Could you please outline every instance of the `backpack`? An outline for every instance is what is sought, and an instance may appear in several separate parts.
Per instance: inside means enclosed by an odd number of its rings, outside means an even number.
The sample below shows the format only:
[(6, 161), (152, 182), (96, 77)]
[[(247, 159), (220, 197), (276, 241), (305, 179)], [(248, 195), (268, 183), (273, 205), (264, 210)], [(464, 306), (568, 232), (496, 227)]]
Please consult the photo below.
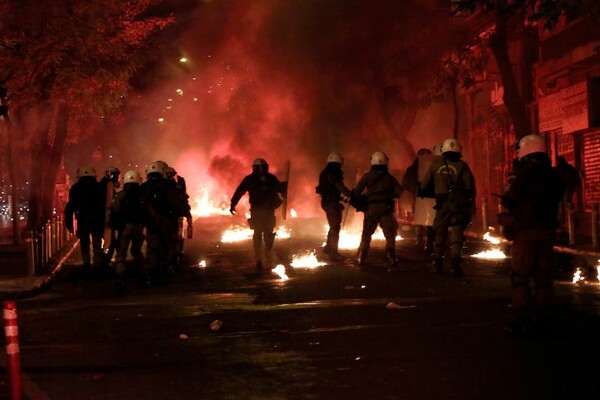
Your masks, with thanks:
[[(353, 190), (349, 199), (349, 204), (355, 208), (359, 212), (366, 212), (368, 205), (368, 199), (366, 194), (357, 194)], [(389, 174), (385, 173), (376, 178), (370, 185), (371, 186), (375, 185), (378, 182), (384, 177)]]
[(349, 200), (349, 204), (355, 208), (358, 212), (364, 212), (367, 210), (368, 202), (367, 196), (363, 194), (358, 195), (353, 192), (350, 197)]

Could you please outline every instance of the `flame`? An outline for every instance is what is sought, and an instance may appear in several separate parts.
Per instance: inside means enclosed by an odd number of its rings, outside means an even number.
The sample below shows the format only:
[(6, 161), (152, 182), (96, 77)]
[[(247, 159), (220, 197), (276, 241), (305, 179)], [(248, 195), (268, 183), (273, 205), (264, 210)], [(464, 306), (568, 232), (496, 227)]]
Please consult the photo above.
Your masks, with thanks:
[(291, 237), (291, 229), (287, 228), (283, 226), (279, 226), (276, 231), (276, 237), (282, 239), (287, 239)]
[[(503, 259), (508, 258), (503, 251), (496, 247), (491, 248), (493, 249), (483, 251), (473, 255), (471, 257), (483, 259)], [(483, 239), (489, 242), (494, 245), (497, 245), (501, 243), (501, 241), (498, 237), (492, 236), (490, 232), (486, 232), (483, 236)]]
[[(353, 250), (358, 249), (362, 236), (362, 232), (360, 228), (343, 228), (340, 233), (338, 248), (345, 250)], [(379, 226), (372, 237), (372, 240), (378, 241), (385, 240), (384, 234)], [(396, 238), (397, 242), (398, 241), (403, 239), (399, 234)], [(327, 232), (329, 228), (328, 225), (325, 225), (325, 232)]]
[(222, 234), (221, 238), (221, 242), (224, 243), (240, 242), (252, 238), (253, 232), (249, 227), (238, 226), (234, 226), (229, 228)]
[(581, 283), (585, 281), (585, 279), (582, 275), (582, 272), (580, 268), (578, 266), (577, 268), (572, 279), (572, 283), (576, 284), (577, 283)]
[(229, 215), (229, 206), (228, 208), (229, 201), (226, 195), (221, 196), (221, 201), (217, 202), (212, 200), (208, 190), (204, 189), (199, 189), (191, 200), (190, 202), (192, 206), (191, 212), (194, 217), (205, 217), (217, 215)]
[[(230, 243), (243, 241), (251, 239), (253, 235), (253, 230), (246, 226), (234, 225), (236, 226), (231, 226), (222, 234), (221, 239), (221, 243)], [(275, 232), (277, 238), (283, 239), (287, 239), (291, 237), (291, 229), (284, 226), (278, 226)]]
[(285, 268), (284, 265), (280, 264), (274, 268), (273, 267), (272, 272), (278, 275), (283, 281), (287, 281), (289, 278), (286, 274)]
[(208, 265), (207, 264), (206, 260), (200, 260), (197, 265), (198, 268), (204, 268)]
[(298, 214), (296, 210), (291, 208), (290, 213), (291, 218), (297, 218), (298, 216)]
[(490, 232), (486, 232), (483, 236), (483, 239), (490, 242), (491, 243), (496, 245), (501, 243), (501, 240), (498, 238), (493, 236), (492, 237)]
[(316, 268), (325, 265), (327, 263), (318, 261), (314, 250), (312, 251), (308, 251), (303, 255), (294, 255), (290, 266), (294, 268)]
[(501, 250), (497, 249), (492, 249), (490, 250), (486, 250), (476, 254), (472, 255), (471, 257), (477, 258), (488, 259), (504, 259), (508, 257)]

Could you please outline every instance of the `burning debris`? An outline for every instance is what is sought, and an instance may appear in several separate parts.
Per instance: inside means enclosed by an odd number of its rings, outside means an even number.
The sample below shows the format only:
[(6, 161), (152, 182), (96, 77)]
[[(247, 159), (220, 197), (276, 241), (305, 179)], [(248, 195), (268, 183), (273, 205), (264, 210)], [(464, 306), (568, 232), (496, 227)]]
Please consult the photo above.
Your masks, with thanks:
[(586, 275), (591, 275), (591, 273), (585, 274), (583, 270), (579, 267), (576, 267), (576, 271), (575, 271), (572, 279), (572, 283), (575, 284), (588, 284), (600, 282), (600, 260), (598, 260), (596, 265), (595, 268), (596, 275), (592, 278), (591, 276), (590, 279), (594, 279), (598, 282), (591, 282), (586, 279)]
[(483, 235), (483, 239), (493, 245), (493, 249), (485, 250), (471, 256), (471, 257), (483, 259), (493, 260), (497, 260), (506, 259), (507, 257), (505, 253), (497, 247), (501, 242), (500, 238), (492, 236), (491, 232), (487, 232)]
[(207, 189), (199, 189), (191, 200), (192, 207), (191, 212), (194, 217), (205, 217), (221, 215), (229, 215), (229, 200), (226, 195), (222, 195), (221, 201), (214, 201), (211, 197), (211, 195)]
[(282, 281), (286, 281), (290, 279), (289, 278), (286, 273), (285, 266), (281, 264), (278, 264), (274, 269), (273, 267), (272, 272), (279, 276), (282, 280)]
[(315, 268), (320, 267), (327, 264), (318, 260), (314, 250), (308, 251), (302, 255), (294, 255), (290, 266), (294, 268)]
[(222, 234), (221, 239), (221, 243), (230, 243), (243, 241), (251, 239), (253, 235), (253, 230), (248, 227), (237, 225), (239, 226), (233, 226), (229, 228)]
[[(234, 225), (236, 226), (231, 226), (222, 234), (221, 239), (221, 243), (230, 243), (239, 242), (252, 239), (253, 234), (253, 230), (248, 227), (239, 225)], [(276, 231), (276, 237), (280, 239), (287, 239), (291, 237), (291, 230), (283, 226), (279, 226)]]
[[(345, 250), (354, 250), (358, 249), (361, 240), (362, 232), (362, 228), (345, 228), (340, 231), (340, 235), (338, 248)], [(383, 232), (379, 226), (372, 237), (372, 241), (384, 241), (385, 239)], [(396, 241), (403, 240), (403, 239), (400, 235), (396, 236)], [(325, 232), (327, 232), (329, 228), (328, 225), (325, 225)]]

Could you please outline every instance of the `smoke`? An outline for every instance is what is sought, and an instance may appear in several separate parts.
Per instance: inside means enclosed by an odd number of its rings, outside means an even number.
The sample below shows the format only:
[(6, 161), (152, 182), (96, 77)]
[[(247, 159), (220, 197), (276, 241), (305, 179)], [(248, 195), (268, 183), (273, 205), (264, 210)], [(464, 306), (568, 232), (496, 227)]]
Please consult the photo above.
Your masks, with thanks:
[[(347, 184), (352, 185), (356, 168), (367, 169), (370, 155), (379, 149), (391, 156), (391, 169), (400, 171), (412, 161), (401, 141), (408, 139), (408, 147), (431, 147), (440, 140), (428, 131), (441, 131), (443, 122), (429, 116), (425, 119), (441, 124), (436, 128), (418, 118), (416, 125), (427, 131), (397, 133), (390, 130), (390, 121), (400, 124), (408, 90), (422, 78), (415, 71), (422, 53), (414, 51), (403, 59), (395, 59), (395, 55), (414, 45), (408, 42), (428, 32), (424, 27), (444, 12), (395, 0), (364, 1), (360, 0), (215, 0), (200, 2), (194, 12), (185, 16), (186, 27), (176, 39), (180, 59), (167, 60), (167, 78), (153, 83), (153, 88), (137, 97), (138, 114), (112, 147), (114, 158), (143, 171), (143, 164), (156, 160), (164, 160), (186, 179), (190, 195), (200, 189), (209, 190), (215, 198), (231, 197), (236, 186), (249, 171), (252, 160), (261, 156), (269, 162), (271, 171), (281, 179), (285, 162), (291, 161), (289, 206), (299, 211), (300, 216), (315, 216), (319, 209), (319, 201), (314, 189), (328, 153), (335, 151), (344, 155)], [(402, 68), (414, 68), (408, 80), (401, 72)]]

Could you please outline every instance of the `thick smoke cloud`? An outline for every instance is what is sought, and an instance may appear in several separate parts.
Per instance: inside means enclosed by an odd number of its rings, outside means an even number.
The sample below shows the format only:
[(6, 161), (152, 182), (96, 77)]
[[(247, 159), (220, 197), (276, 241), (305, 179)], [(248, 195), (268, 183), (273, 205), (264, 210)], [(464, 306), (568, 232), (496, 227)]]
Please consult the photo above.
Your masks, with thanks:
[[(431, 7), (428, 1), (409, 2), (393, 0), (224, 0), (200, 2), (194, 13), (184, 16), (186, 27), (176, 39), (181, 56), (188, 58), (186, 63), (170, 59), (172, 76), (153, 83), (154, 88), (138, 98), (140, 113), (115, 145), (120, 160), (134, 159), (132, 166), (142, 170), (144, 163), (159, 159), (168, 162), (187, 180), (190, 194), (201, 188), (208, 190), (216, 198), (230, 197), (237, 183), (249, 172), (252, 160), (260, 156), (268, 161), (272, 171), (281, 178), (285, 161), (291, 160), (290, 203), (303, 216), (316, 215), (319, 201), (313, 190), (328, 152), (337, 151), (344, 155), (347, 183), (352, 185), (356, 168), (366, 169), (371, 152), (382, 149), (391, 156), (391, 168), (399, 172), (413, 160), (401, 139), (408, 138), (409, 148), (431, 147), (441, 138), (452, 133), (437, 127), (441, 114), (420, 116), (410, 133), (401, 131), (404, 106), (410, 101), (409, 91), (427, 78), (428, 70), (422, 67), (423, 61), (439, 50), (435, 48), (436, 22), (446, 17), (448, 11)], [(429, 130), (443, 133), (430, 135)]]

